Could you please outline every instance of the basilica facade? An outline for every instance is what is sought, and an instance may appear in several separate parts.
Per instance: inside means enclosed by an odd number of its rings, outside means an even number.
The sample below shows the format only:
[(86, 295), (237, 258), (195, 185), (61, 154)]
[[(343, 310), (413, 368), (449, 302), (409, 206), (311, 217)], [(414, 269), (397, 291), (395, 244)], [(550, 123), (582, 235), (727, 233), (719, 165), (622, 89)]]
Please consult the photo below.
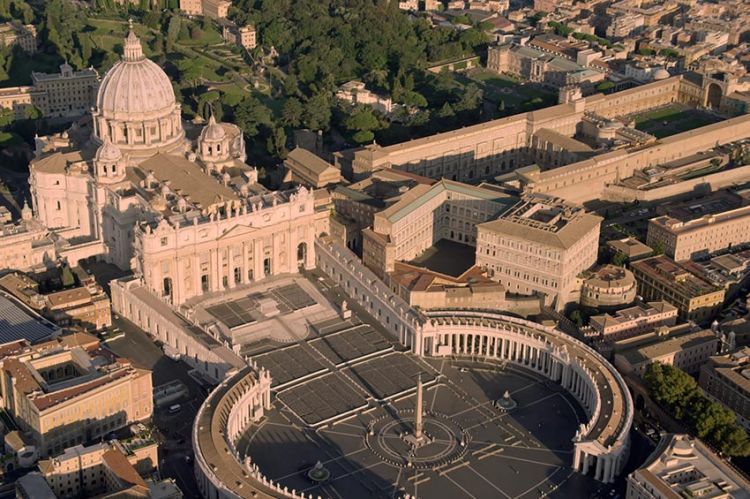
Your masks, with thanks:
[(123, 58), (103, 77), (91, 116), (62, 134), (37, 139), (30, 179), (35, 218), (50, 230), (57, 240), (58, 256), (74, 264), (85, 259), (100, 259), (141, 276), (151, 292), (176, 305), (207, 292), (215, 292), (269, 276), (314, 266), (314, 237), (326, 229), (327, 212), (315, 209), (314, 193), (303, 188), (287, 191), (268, 191), (257, 182), (257, 170), (245, 163), (245, 145), (241, 130), (235, 125), (217, 122), (212, 116), (203, 127), (183, 122), (171, 81), (159, 66), (144, 56), (140, 41), (131, 29), (125, 40)]

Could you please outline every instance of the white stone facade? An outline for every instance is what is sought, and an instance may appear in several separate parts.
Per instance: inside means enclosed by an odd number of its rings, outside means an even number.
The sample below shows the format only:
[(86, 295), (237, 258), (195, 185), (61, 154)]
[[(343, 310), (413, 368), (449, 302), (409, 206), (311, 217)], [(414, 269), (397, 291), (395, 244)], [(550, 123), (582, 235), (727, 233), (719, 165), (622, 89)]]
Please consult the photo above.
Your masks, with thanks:
[(285, 192), (269, 192), (257, 183), (257, 171), (245, 164), (245, 146), (242, 133), (236, 125), (215, 122), (213, 116), (193, 141), (187, 139), (171, 82), (161, 68), (143, 55), (139, 39), (131, 31), (125, 40), (123, 58), (105, 76), (99, 88), (91, 130), (75, 127), (62, 135), (37, 139), (36, 158), (32, 161), (30, 181), (36, 219), (68, 242), (57, 255), (76, 261), (88, 258), (103, 259), (125, 270), (133, 269), (150, 291), (177, 306), (192, 297), (229, 288), (281, 273), (296, 272), (299, 266), (310, 267), (314, 264), (313, 238), (326, 227), (327, 211), (316, 209), (313, 192), (302, 189)]

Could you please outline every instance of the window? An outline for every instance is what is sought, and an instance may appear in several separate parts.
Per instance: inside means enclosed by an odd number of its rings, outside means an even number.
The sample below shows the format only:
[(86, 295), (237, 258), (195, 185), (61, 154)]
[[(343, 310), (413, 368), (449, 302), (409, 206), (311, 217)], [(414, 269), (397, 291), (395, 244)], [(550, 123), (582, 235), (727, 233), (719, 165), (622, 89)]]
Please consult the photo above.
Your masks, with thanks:
[(239, 284), (241, 281), (241, 269), (240, 267), (236, 267), (234, 270), (234, 280), (236, 284)]
[(61, 209), (61, 203), (58, 199), (58, 201), (56, 201), (56, 208), (59, 212)]
[(168, 237), (161, 237), (160, 242), (161, 246), (166, 246), (168, 243)]
[(203, 274), (201, 277), (201, 288), (203, 292), (208, 292), (209, 288), (209, 278), (207, 274)]

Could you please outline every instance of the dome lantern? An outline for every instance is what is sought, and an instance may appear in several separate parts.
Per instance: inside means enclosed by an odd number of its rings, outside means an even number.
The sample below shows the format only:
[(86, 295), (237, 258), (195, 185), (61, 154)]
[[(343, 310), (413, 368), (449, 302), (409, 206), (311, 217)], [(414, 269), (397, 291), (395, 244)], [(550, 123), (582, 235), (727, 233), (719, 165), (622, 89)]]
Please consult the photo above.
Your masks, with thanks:
[(133, 22), (131, 18), (129, 21), (129, 32), (125, 40), (124, 47), (123, 60), (127, 62), (136, 62), (142, 60), (144, 56), (140, 39), (135, 34), (133, 28)]

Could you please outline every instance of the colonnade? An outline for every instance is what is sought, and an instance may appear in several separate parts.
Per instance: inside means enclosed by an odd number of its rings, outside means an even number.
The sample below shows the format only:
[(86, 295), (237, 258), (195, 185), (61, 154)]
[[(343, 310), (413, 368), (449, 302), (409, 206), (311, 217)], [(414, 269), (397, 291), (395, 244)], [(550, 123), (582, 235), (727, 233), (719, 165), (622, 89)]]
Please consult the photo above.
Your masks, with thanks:
[[(632, 419), (632, 401), (623, 382), (616, 386), (600, 386), (596, 383), (617, 383), (618, 373), (586, 345), (553, 329), (513, 317), (492, 313), (453, 310), (449, 311), (428, 311), (424, 314), (430, 319), (421, 332), (428, 356), (468, 356), (507, 361), (543, 375), (553, 381), (558, 382), (581, 404), (588, 418), (587, 422), (581, 424), (574, 439), (573, 469), (586, 474), (593, 472), (596, 479), (610, 484), (622, 468), (629, 452), (629, 430)], [(624, 414), (616, 413), (613, 400), (618, 397), (623, 398)], [(613, 398), (603, 407), (601, 390), (607, 390)], [(615, 430), (606, 433), (602, 428), (612, 429), (612, 424)], [(611, 370), (609, 375), (596, 371)]]

